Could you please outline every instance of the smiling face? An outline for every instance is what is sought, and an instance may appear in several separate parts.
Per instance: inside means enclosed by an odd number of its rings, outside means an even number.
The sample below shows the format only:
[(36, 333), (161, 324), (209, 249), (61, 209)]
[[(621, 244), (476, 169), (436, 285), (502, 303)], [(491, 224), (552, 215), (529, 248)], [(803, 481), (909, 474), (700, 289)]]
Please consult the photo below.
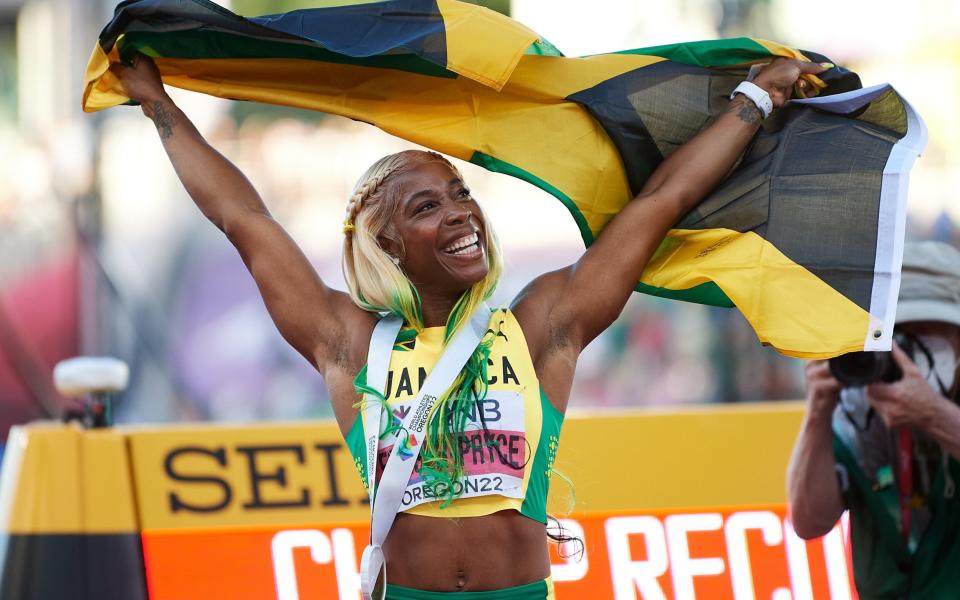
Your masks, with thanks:
[(416, 150), (406, 150), (379, 159), (360, 177), (347, 203), (343, 252), (343, 268), (351, 299), (365, 311), (395, 314), (417, 328), (446, 322), (452, 333), (495, 291), (502, 269), (499, 245), (480, 207), (471, 196), (456, 168), (438, 154)]
[(400, 267), (421, 293), (458, 295), (487, 275), (489, 269), (485, 224), (482, 212), (457, 171), (445, 162), (428, 155), (424, 160), (390, 178), (389, 183), (398, 199), (388, 230), (380, 238), (381, 246), (391, 255), (400, 257)]

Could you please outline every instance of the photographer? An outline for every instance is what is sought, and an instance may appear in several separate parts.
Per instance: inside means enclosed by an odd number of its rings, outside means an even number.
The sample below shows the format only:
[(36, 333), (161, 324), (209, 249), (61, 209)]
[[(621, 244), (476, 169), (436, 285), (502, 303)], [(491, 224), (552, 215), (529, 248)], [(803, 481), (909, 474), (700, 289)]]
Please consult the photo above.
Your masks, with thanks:
[(789, 466), (788, 489), (793, 524), (798, 536), (809, 539), (830, 531), (844, 510), (849, 508), (855, 584), (862, 599), (889, 598), (931, 599), (960, 598), (960, 496), (955, 488), (960, 479), (960, 410), (957, 404), (960, 354), (960, 252), (943, 243), (925, 242), (906, 245), (893, 353), (854, 356), (880, 361), (874, 371), (887, 369), (886, 374), (871, 373), (868, 386), (843, 368), (850, 361), (811, 361), (806, 368), (808, 406)]

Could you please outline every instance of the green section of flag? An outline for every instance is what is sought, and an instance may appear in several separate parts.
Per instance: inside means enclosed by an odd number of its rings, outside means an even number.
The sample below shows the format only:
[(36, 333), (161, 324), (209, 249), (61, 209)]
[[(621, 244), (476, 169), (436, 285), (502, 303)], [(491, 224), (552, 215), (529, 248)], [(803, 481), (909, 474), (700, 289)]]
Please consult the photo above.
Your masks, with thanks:
[(525, 54), (529, 55), (552, 56), (563, 56), (562, 52), (546, 39), (541, 38), (537, 40), (526, 49)]
[(576, 223), (586, 247), (593, 243), (594, 237), (583, 215), (574, 201), (561, 191), (547, 182), (531, 173), (504, 161), (480, 152), (474, 152), (469, 161), (490, 171), (509, 175), (530, 183), (549, 193), (561, 201), (570, 212)]
[(640, 283), (633, 288), (638, 292), (653, 296), (702, 304), (727, 308), (734, 307), (734, 303), (729, 298), (714, 282), (707, 282), (691, 288), (682, 290), (675, 290), (664, 288), (660, 288)]
[(682, 43), (665, 45), (621, 51), (616, 53), (657, 56), (683, 64), (705, 67), (720, 67), (736, 65), (772, 57), (769, 50), (751, 38), (733, 38), (716, 40)]
[[(578, 206), (564, 193), (540, 178), (522, 169), (504, 161), (480, 152), (475, 152), (469, 161), (490, 171), (512, 176), (532, 184), (547, 192), (562, 202), (576, 222), (585, 246), (590, 246), (594, 240), (594, 236)], [(733, 307), (734, 305), (724, 292), (712, 281), (684, 290), (674, 290), (652, 286), (638, 282), (634, 289), (639, 292), (654, 296), (722, 307)]]

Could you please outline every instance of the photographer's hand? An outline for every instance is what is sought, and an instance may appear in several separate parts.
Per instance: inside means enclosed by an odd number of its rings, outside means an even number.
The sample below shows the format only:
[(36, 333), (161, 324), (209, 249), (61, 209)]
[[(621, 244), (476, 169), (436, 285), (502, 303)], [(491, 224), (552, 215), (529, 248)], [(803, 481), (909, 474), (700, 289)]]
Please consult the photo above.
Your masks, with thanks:
[(833, 451), (832, 415), (839, 399), (840, 383), (831, 375), (827, 361), (811, 361), (806, 368), (807, 392), (807, 408), (802, 426), (794, 448), (788, 472), (788, 490), (791, 517), (795, 531), (802, 538), (809, 539), (826, 534), (833, 527), (844, 508), (836, 473)]
[(888, 428), (909, 427), (926, 432), (947, 450), (955, 459), (960, 460), (960, 407), (949, 401), (930, 385), (918, 367), (898, 345), (894, 343), (893, 356), (903, 373), (902, 379), (893, 383), (885, 384), (874, 384), (868, 387), (868, 399)]
[(838, 401), (842, 385), (831, 374), (828, 361), (824, 360), (816, 360), (808, 363), (805, 372), (806, 376), (808, 409), (807, 416), (823, 420), (829, 424)]

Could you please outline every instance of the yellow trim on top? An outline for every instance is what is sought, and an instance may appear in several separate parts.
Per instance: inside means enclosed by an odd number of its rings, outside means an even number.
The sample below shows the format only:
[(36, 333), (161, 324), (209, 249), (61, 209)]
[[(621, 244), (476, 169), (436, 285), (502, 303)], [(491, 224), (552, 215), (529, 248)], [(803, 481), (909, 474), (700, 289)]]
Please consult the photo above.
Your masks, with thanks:
[[(442, 518), (454, 518), (484, 516), (503, 510), (521, 510), (532, 474), (543, 425), (540, 396), (540, 386), (523, 333), (514, 315), (508, 310), (495, 310), (491, 314), (489, 327), (495, 331), (500, 330), (504, 335), (494, 337), (490, 357), (493, 366), (489, 367), (491, 377), (497, 380), (487, 386), (490, 392), (504, 391), (518, 394), (523, 403), (524, 433), (529, 454), (523, 472), (520, 498), (492, 495), (469, 498), (459, 498), (449, 505), (441, 507), (442, 501), (421, 504), (405, 511), (412, 515)], [(419, 368), (423, 367), (427, 376), (441, 356), (444, 330), (440, 328), (431, 328), (421, 332), (416, 341), (413, 351), (393, 351), (390, 362), (390, 370), (394, 372), (391, 397), (387, 400), (392, 404), (409, 401), (415, 397), (416, 383), (413, 389), (414, 393), (396, 397), (399, 374), (405, 371), (415, 378)], [(508, 361), (519, 384), (504, 382), (501, 372), (504, 356)]]

